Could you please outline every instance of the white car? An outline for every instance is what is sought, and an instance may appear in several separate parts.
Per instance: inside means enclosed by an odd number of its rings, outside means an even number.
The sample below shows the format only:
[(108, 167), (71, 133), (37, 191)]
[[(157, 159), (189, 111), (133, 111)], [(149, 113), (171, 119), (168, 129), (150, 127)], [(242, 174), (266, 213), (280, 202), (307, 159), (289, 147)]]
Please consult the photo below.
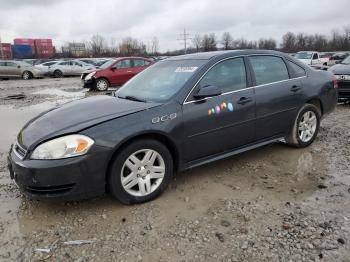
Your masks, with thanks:
[(301, 51), (297, 53), (296, 53), (294, 57), (295, 58), (304, 63), (310, 66), (316, 67), (320, 67), (327, 66), (328, 64), (329, 58), (327, 57), (321, 57), (319, 53), (314, 51)]
[(51, 65), (52, 66), (60, 61), (47, 61), (49, 62), (45, 62), (34, 66), (36, 68), (40, 70), (45, 74), (48, 74), (49, 73), (49, 69)]
[(73, 60), (67, 60), (65, 61), (61, 61), (49, 67), (48, 71), (49, 75), (51, 75), (58, 78), (58, 77), (69, 76), (80, 76), (84, 71), (91, 70), (95, 68), (93, 65), (85, 63), (81, 61)]

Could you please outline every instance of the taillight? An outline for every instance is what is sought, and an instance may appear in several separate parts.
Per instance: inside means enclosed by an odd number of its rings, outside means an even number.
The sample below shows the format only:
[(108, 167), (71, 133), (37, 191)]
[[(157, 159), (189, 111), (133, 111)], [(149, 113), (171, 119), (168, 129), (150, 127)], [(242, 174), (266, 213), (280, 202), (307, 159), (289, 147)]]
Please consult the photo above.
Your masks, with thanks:
[(336, 89), (338, 88), (338, 84), (337, 79), (335, 75), (333, 75), (332, 80), (333, 84), (333, 88)]

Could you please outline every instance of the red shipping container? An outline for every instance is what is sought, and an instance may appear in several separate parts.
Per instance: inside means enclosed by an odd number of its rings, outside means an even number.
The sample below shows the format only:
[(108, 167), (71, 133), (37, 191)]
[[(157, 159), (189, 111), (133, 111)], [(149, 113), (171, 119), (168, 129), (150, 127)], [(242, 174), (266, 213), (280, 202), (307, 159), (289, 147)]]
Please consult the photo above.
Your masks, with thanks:
[(54, 54), (54, 50), (53, 46), (48, 46), (36, 45), (36, 54), (37, 58), (51, 58)]
[(2, 58), (5, 59), (12, 59), (12, 51), (11, 44), (7, 43), (3, 43), (1, 44), (2, 54)]
[(36, 45), (43, 45), (52, 46), (52, 39), (36, 39), (34, 40), (35, 44)]
[(14, 44), (17, 45), (31, 45), (32, 49), (32, 52), (34, 55), (35, 51), (35, 43), (34, 39), (28, 38), (18, 38), (14, 39)]

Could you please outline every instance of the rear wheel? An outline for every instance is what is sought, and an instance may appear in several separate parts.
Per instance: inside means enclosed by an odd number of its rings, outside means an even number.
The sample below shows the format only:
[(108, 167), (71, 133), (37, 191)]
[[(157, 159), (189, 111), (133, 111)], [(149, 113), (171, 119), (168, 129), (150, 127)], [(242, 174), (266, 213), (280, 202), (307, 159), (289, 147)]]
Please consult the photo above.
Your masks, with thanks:
[(59, 78), (63, 77), (63, 72), (60, 70), (55, 70), (53, 74), (55, 78)]
[(29, 71), (24, 71), (22, 75), (22, 79), (27, 80), (32, 79), (33, 78), (33, 74)]
[(320, 120), (321, 114), (319, 109), (314, 105), (310, 104), (306, 104), (299, 112), (294, 124), (293, 128), (289, 135), (286, 139), (287, 143), (293, 146), (301, 148), (309, 146), (314, 140), (317, 136), (320, 124)]
[(122, 149), (115, 158), (110, 171), (108, 183), (111, 194), (121, 202), (125, 204), (142, 203), (152, 200), (165, 190), (173, 175), (173, 161), (170, 153), (166, 147), (161, 143), (152, 139), (144, 139), (140, 140), (136, 140)]
[(104, 78), (100, 78), (96, 80), (95, 86), (96, 90), (101, 91), (105, 91), (107, 90), (109, 86), (109, 82)]

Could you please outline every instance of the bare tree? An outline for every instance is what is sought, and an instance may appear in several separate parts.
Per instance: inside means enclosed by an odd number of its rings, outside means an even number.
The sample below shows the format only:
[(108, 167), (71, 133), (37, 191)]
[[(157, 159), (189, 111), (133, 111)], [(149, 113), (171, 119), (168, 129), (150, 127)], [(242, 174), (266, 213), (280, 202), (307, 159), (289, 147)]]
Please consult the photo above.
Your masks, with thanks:
[(196, 50), (196, 52), (199, 52), (201, 47), (202, 41), (202, 37), (198, 34), (197, 34), (193, 37), (192, 42)]
[(120, 54), (125, 56), (136, 55), (144, 55), (147, 53), (146, 46), (143, 42), (137, 40), (137, 39), (130, 37), (126, 37), (120, 42), (119, 46), (119, 50)]
[(225, 50), (227, 50), (232, 49), (233, 39), (230, 33), (228, 32), (224, 32), (222, 36), (221, 43), (223, 46)]
[(157, 37), (155, 35), (152, 39), (151, 44), (151, 54), (156, 55), (157, 55), (157, 54), (159, 51), (159, 41)]
[(258, 48), (261, 49), (273, 50), (276, 49), (277, 43), (275, 42), (277, 41), (272, 38), (267, 39), (261, 38), (260, 40), (259, 38), (258, 44)]
[(105, 52), (106, 46), (105, 39), (101, 36), (97, 34), (92, 36), (90, 41), (89, 44), (89, 48), (93, 56), (100, 56)]
[(291, 32), (287, 32), (282, 38), (282, 42), (281, 47), (283, 51), (288, 52), (295, 52), (296, 50), (296, 38), (295, 34)]
[(210, 33), (212, 34), (205, 34), (202, 39), (201, 44), (201, 48), (202, 46), (203, 51), (207, 52), (208, 51), (213, 51), (217, 50), (217, 42), (216, 37), (214, 33)]

